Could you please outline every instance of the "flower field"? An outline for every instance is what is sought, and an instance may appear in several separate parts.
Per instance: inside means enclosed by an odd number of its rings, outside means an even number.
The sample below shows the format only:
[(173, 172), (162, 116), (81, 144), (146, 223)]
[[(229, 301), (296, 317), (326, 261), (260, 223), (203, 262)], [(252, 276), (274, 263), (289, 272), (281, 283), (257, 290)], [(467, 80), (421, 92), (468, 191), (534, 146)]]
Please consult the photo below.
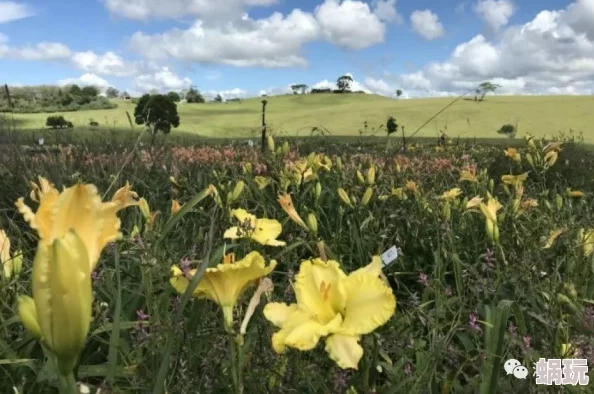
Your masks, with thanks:
[[(569, 138), (546, 142), (527, 136), (519, 147), (447, 144), (443, 146), (409, 145), (406, 150), (378, 144), (334, 144), (331, 139), (269, 140), (265, 154), (248, 145), (143, 147), (122, 143), (87, 146), (32, 147), (0, 145), (0, 377), (0, 393), (499, 393), (553, 393), (559, 387), (535, 385), (534, 378), (516, 379), (506, 374), (502, 364), (511, 357), (519, 360), (533, 373), (538, 358), (585, 358), (594, 366), (594, 155)], [(591, 393), (591, 386), (565, 386), (567, 393)]]

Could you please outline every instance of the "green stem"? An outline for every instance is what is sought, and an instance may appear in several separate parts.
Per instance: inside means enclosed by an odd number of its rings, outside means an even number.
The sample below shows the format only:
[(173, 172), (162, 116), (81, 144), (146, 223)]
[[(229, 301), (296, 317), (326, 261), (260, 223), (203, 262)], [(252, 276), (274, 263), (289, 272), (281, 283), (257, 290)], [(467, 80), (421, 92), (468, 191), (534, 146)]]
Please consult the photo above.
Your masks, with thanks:
[(69, 373), (67, 376), (59, 375), (58, 374), (59, 392), (61, 394), (78, 394), (78, 390), (75, 379), (73, 373)]
[(229, 343), (229, 355), (231, 362), (232, 377), (234, 388), (235, 394), (242, 394), (243, 390), (240, 380), (240, 375), (238, 363), (238, 356), (237, 345), (235, 341), (235, 338), (232, 333), (228, 333)]

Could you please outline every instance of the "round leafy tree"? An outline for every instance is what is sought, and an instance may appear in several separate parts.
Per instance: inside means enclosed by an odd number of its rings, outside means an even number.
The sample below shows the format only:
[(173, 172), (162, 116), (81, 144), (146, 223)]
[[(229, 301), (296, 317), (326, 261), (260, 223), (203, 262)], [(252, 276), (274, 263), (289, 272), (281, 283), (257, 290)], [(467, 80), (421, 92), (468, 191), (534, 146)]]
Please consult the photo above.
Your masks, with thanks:
[(136, 124), (141, 125), (146, 125), (154, 136), (159, 130), (165, 134), (170, 132), (172, 127), (177, 128), (181, 122), (177, 110), (177, 105), (168, 96), (159, 94), (155, 95), (144, 94), (139, 100), (135, 108), (134, 115)]

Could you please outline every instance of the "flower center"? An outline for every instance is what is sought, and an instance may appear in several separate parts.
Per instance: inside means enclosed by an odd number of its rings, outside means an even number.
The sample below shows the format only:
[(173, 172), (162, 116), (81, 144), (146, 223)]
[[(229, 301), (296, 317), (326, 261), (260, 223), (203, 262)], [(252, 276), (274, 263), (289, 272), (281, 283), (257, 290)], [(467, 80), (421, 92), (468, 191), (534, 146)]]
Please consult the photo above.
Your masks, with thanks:
[(235, 254), (233, 253), (229, 253), (224, 256), (223, 261), (224, 264), (231, 264), (235, 263)]
[(330, 295), (331, 285), (332, 284), (328, 284), (324, 281), (322, 281), (320, 287), (320, 292), (324, 301), (328, 301)]

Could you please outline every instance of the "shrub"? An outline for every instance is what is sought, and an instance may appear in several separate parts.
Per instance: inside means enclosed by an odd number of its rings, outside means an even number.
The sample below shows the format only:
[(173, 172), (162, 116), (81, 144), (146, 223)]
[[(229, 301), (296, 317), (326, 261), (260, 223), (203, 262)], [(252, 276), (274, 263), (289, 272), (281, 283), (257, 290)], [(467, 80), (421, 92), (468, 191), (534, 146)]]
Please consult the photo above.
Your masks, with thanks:
[(68, 121), (61, 115), (58, 115), (54, 116), (49, 116), (46, 120), (46, 126), (55, 129), (68, 127), (71, 128), (72, 123)]
[(505, 135), (509, 137), (510, 138), (514, 138), (516, 134), (517, 131), (515, 126), (510, 124), (505, 124), (497, 131), (499, 135), (500, 134)]

